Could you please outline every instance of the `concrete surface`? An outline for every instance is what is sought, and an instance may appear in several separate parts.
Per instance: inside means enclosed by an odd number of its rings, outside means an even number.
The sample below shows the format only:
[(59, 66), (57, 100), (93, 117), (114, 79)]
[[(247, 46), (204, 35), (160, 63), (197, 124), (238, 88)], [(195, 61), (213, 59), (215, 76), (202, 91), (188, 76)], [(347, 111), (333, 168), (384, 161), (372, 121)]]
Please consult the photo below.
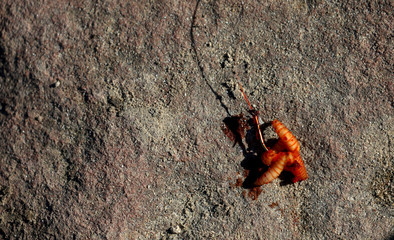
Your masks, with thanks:
[[(394, 94), (393, 77), (393, 2), (387, 1), (245, 1), (35, 1), (5, 0), (0, 3), (0, 127), (0, 159), (1, 163), (0, 186), (0, 238), (5, 239), (388, 239), (394, 235), (393, 179)], [(237, 73), (248, 97), (266, 123), (276, 118), (282, 121), (295, 135), (301, 143), (301, 153), (310, 177), (306, 181), (294, 184), (284, 184), (286, 176), (262, 187), (257, 200), (250, 199), (251, 189), (240, 186), (250, 172), (250, 161), (258, 161), (256, 142), (250, 129), (242, 143), (235, 144), (222, 132), (223, 120), (242, 113), (249, 119), (248, 107), (238, 88)], [(266, 139), (276, 139), (272, 129), (267, 124), (263, 134)]]

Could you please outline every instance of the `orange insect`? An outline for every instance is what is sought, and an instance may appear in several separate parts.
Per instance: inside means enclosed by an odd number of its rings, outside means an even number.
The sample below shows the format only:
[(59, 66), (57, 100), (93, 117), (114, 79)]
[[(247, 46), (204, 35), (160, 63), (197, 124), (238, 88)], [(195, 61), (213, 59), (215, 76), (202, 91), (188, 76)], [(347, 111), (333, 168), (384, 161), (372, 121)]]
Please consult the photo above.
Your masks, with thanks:
[[(273, 128), (279, 137), (279, 141), (269, 150), (264, 143), (264, 140), (260, 128), (257, 113), (253, 113), (254, 122), (257, 126), (258, 135), (261, 142), (266, 151), (262, 155), (262, 162), (270, 168), (255, 181), (255, 186), (260, 186), (271, 182), (279, 176), (283, 170), (291, 172), (295, 177), (291, 180), (294, 182), (302, 181), (308, 178), (308, 176), (302, 159), (299, 153), (300, 145), (294, 135), (278, 120), (274, 120), (272, 123)], [(239, 82), (240, 89), (252, 112), (255, 112), (248, 100), (240, 83)]]

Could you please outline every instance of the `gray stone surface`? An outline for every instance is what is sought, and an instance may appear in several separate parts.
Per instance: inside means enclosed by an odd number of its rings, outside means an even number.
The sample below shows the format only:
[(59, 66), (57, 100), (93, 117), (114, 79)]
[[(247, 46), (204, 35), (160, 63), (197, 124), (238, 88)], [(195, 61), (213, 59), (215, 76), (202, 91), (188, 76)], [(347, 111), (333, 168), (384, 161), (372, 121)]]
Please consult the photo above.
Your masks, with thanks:
[[(5, 239), (380, 239), (387, 239), (394, 234), (393, 182), (393, 92), (393, 4), (389, 1), (244, 1), (37, 1), (3, 0), (0, 4), (0, 164), (0, 238)], [(235, 72), (239, 75), (249, 99), (261, 113), (261, 118), (267, 122), (279, 118), (301, 142), (301, 153), (310, 177), (304, 183), (282, 184), (280, 179), (263, 186), (260, 196), (254, 201), (247, 196), (247, 190), (233, 185), (243, 175), (245, 158), (240, 145), (234, 145), (221, 130), (222, 121), (231, 115), (243, 113), (247, 116), (248, 107), (239, 90)], [(268, 127), (263, 133), (266, 138), (276, 137)]]

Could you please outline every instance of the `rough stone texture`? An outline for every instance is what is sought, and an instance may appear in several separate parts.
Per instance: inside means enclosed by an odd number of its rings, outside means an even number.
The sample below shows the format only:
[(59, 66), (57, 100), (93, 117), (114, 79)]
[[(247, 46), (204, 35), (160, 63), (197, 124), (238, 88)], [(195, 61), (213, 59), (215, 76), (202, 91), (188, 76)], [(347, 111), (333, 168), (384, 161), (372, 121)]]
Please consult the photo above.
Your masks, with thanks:
[[(384, 239), (394, 235), (393, 178), (394, 94), (393, 77), (393, 4), (389, 1), (260, 1), (102, 1), (39, 1), (3, 0), (0, 4), (0, 122), (1, 126), (0, 157), (1, 165), (0, 184), (0, 238), (5, 239), (352, 239)], [(262, 192), (256, 202), (244, 196), (242, 188), (232, 187), (244, 170), (242, 163), (245, 157), (239, 145), (234, 146), (221, 129), (222, 121), (231, 115), (247, 113), (248, 107), (239, 90), (235, 72), (239, 75), (249, 99), (261, 112), (262, 119), (268, 122), (278, 117), (301, 141), (301, 152), (310, 176), (309, 180), (295, 184), (282, 184), (280, 179), (262, 187)], [(272, 131), (268, 127), (264, 132), (265, 137), (274, 138)]]

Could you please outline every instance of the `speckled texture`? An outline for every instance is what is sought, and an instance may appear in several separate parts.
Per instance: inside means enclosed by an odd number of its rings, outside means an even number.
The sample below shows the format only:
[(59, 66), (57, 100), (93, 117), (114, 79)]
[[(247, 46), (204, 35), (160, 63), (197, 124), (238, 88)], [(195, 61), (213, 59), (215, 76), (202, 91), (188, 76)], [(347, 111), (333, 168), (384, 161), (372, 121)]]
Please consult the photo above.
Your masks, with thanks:
[[(145, 1), (35, 1), (5, 0), (0, 3), (0, 165), (0, 238), (5, 239), (352, 239), (384, 239), (394, 235), (393, 180), (394, 93), (393, 80), (393, 4), (388, 1), (351, 1), (347, 3), (328, 1)], [(232, 187), (244, 170), (242, 164), (245, 157), (239, 145), (234, 146), (221, 129), (222, 121), (231, 115), (247, 114), (248, 107), (239, 90), (235, 72), (239, 75), (249, 100), (260, 110), (263, 121), (279, 119), (289, 128), (301, 143), (301, 152), (310, 178), (302, 183), (282, 185), (279, 179), (262, 187), (262, 193), (255, 202), (244, 196), (242, 188)], [(263, 134), (268, 138), (276, 136), (268, 127)]]

